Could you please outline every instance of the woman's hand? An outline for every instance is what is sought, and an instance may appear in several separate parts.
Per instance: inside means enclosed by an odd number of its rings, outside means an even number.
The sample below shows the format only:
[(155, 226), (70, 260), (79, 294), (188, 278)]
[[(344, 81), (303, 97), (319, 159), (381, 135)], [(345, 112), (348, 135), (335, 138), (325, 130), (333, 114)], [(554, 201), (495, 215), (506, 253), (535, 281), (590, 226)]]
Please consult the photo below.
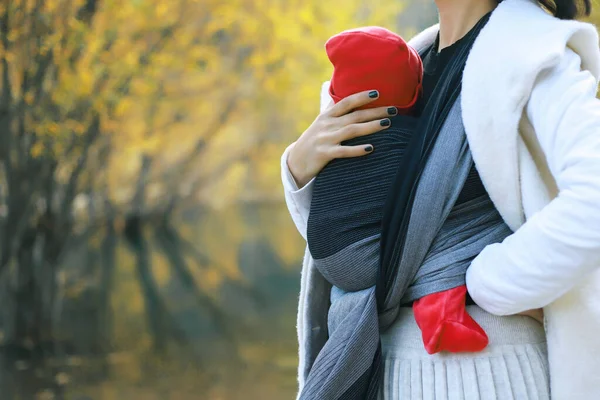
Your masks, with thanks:
[(538, 309), (528, 310), (517, 314), (517, 315), (521, 315), (528, 316), (535, 319), (542, 324), (543, 324), (544, 315), (542, 307)]
[(397, 110), (394, 106), (352, 111), (377, 99), (380, 94), (375, 90), (356, 93), (347, 97), (322, 112), (311, 125), (299, 138), (290, 151), (287, 162), (288, 167), (298, 186), (302, 187), (321, 171), (332, 159), (362, 156), (373, 151), (373, 145), (343, 146), (341, 142), (357, 137), (371, 134), (387, 128), (391, 123), (387, 116), (397, 115)]

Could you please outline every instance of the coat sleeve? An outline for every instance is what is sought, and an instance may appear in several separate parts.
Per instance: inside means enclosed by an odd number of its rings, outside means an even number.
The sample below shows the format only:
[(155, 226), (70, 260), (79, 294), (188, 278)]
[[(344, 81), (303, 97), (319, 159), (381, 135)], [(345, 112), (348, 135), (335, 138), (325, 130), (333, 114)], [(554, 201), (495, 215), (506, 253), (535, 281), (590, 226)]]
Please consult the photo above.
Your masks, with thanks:
[(526, 109), (527, 116), (533, 126), (551, 172), (558, 186), (559, 194), (545, 207), (533, 216), (519, 229), (501, 243), (488, 246), (475, 258), (467, 272), (466, 281), (470, 295), (477, 304), (490, 313), (498, 315), (508, 315), (535, 308), (544, 307), (560, 297), (586, 278), (591, 272), (600, 267), (600, 101), (596, 98), (597, 82), (590, 72), (581, 70), (581, 58), (574, 52), (568, 49), (557, 65), (544, 71), (538, 76)]
[(291, 143), (284, 152), (281, 158), (281, 173), (285, 197), (286, 203), (290, 214), (297, 229), (306, 241), (307, 235), (307, 222), (312, 198), (312, 194), (315, 178), (311, 179), (308, 183), (301, 188), (298, 187), (288, 167), (287, 162), (288, 155), (295, 143)]
[[(285, 150), (281, 158), (281, 175), (285, 196), (286, 203), (291, 216), (296, 227), (304, 239), (307, 240), (307, 222), (312, 198), (312, 194), (315, 178), (311, 179), (304, 187), (298, 188), (297, 184), (292, 175), (287, 164), (288, 155), (295, 143), (291, 143)], [(322, 112), (331, 105), (333, 101), (329, 95), (329, 81), (325, 81), (321, 86), (320, 101), (320, 111)]]

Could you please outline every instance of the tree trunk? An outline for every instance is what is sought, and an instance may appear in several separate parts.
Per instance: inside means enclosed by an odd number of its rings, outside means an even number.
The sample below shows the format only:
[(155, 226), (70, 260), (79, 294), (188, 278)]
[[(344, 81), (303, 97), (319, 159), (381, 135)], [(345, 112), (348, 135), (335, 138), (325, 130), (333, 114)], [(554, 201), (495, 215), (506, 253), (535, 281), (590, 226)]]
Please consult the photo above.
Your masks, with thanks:
[(34, 398), (39, 391), (44, 390), (50, 391), (56, 396), (62, 396), (62, 389), (56, 382), (54, 378), (58, 372), (55, 367), (46, 365), (46, 361), (55, 356), (52, 316), (54, 293), (54, 267), (47, 256), (55, 253), (52, 249), (48, 255), (48, 238), (34, 228), (29, 228), (26, 232), (17, 253), (18, 267), (16, 271), (17, 279), (15, 310), (14, 336), (7, 341), (8, 350), (7, 363), (17, 369), (16, 380), (18, 391), (21, 398)]
[(232, 345), (231, 351), (229, 356), (236, 360), (238, 359), (238, 348), (237, 340), (227, 322), (227, 317), (213, 302), (206, 294), (202, 293), (196, 285), (183, 254), (180, 244), (179, 236), (173, 227), (167, 221), (157, 228), (155, 238), (157, 243), (168, 260), (171, 267), (175, 275), (179, 281), (192, 295), (195, 299), (198, 305), (207, 312), (213, 323), (225, 340)]
[(112, 348), (113, 314), (111, 304), (111, 296), (113, 291), (116, 257), (117, 236), (111, 219), (107, 221), (106, 235), (101, 246), (101, 272), (99, 301), (100, 319), (99, 323), (100, 329), (98, 333), (99, 337), (99, 343), (102, 353), (108, 353)]
[(153, 347), (156, 352), (160, 354), (165, 352), (167, 347), (167, 332), (164, 325), (165, 317), (165, 308), (159, 295), (158, 288), (152, 275), (151, 266), (151, 256), (149, 246), (143, 232), (141, 218), (134, 214), (127, 219), (124, 233), (125, 237), (132, 248), (136, 259), (136, 270), (145, 304), (145, 308), (148, 326), (153, 338)]

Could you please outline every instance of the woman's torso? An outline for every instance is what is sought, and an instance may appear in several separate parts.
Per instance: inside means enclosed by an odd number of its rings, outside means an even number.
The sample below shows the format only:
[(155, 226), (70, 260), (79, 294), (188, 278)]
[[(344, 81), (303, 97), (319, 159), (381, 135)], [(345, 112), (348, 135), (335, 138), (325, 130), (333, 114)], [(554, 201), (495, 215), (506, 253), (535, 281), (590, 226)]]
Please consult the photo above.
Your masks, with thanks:
[[(423, 348), (420, 330), (416, 324), (412, 308), (403, 307), (394, 323), (386, 331), (381, 332), (382, 350), (384, 361), (384, 380), (379, 399), (448, 399), (452, 398), (495, 399), (550, 399), (550, 392), (546, 338), (543, 325), (532, 318), (523, 316), (496, 316), (488, 313), (476, 305), (467, 294), (467, 311), (486, 332), (490, 343), (483, 351), (476, 353), (447, 353), (427, 354)], [(419, 107), (424, 107), (430, 99), (444, 68), (463, 44), (463, 39), (437, 52), (439, 37), (422, 55), (424, 64), (423, 99)], [(474, 163), (454, 208), (480, 196), (489, 197)]]

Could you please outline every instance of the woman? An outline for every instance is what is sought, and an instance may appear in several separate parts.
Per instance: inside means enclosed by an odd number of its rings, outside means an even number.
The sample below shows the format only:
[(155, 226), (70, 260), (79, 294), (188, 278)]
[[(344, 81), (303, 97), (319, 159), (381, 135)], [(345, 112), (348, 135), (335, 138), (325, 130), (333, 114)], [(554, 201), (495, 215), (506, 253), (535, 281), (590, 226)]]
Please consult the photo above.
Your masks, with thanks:
[[(394, 320), (381, 331), (381, 380), (379, 398), (447, 399), (452, 398), (510, 399), (549, 398), (551, 389), (553, 399), (587, 399), (600, 398), (600, 354), (596, 335), (600, 330), (600, 276), (600, 134), (600, 103), (595, 97), (600, 68), (597, 33), (591, 25), (553, 18), (540, 7), (539, 2), (563, 19), (576, 17), (577, 1), (489, 0), (437, 0), (441, 24), (423, 32), (410, 43), (422, 53), (433, 51), (440, 60), (444, 52), (452, 54), (450, 64), (459, 56), (452, 48), (477, 27), (475, 43), (470, 43), (459, 94), (446, 120), (459, 116), (480, 180), (504, 223), (514, 232), (501, 242), (488, 245), (472, 262), (467, 272), (466, 285), (475, 305), (468, 306), (469, 312), (489, 335), (490, 345), (481, 353), (441, 354), (430, 356), (419, 346), (420, 335), (410, 308), (395, 303)], [(306, 239), (306, 223), (310, 207), (312, 178), (333, 158), (356, 157), (375, 150), (370, 146), (340, 146), (341, 142), (355, 136), (367, 135), (389, 126), (388, 107), (351, 112), (371, 100), (371, 91), (353, 95), (333, 106), (324, 107), (318, 118), (282, 156), (282, 174), (287, 202), (296, 226)], [(332, 286), (314, 268), (308, 251), (304, 260), (298, 317), (298, 332), (300, 344), (299, 398), (362, 398), (352, 388), (369, 386), (364, 382), (375, 379), (374, 369), (337, 371), (336, 364), (323, 364), (317, 357), (328, 341), (328, 323)], [(327, 390), (342, 382), (339, 395), (311, 397), (310, 393), (335, 393)], [(538, 317), (542, 306), (546, 315), (546, 328), (531, 316)], [(435, 164), (436, 153), (434, 146), (427, 163)], [(440, 135), (449, 132), (448, 123), (438, 130)], [(437, 88), (429, 102), (439, 101)], [(444, 120), (444, 113), (433, 115)]]

